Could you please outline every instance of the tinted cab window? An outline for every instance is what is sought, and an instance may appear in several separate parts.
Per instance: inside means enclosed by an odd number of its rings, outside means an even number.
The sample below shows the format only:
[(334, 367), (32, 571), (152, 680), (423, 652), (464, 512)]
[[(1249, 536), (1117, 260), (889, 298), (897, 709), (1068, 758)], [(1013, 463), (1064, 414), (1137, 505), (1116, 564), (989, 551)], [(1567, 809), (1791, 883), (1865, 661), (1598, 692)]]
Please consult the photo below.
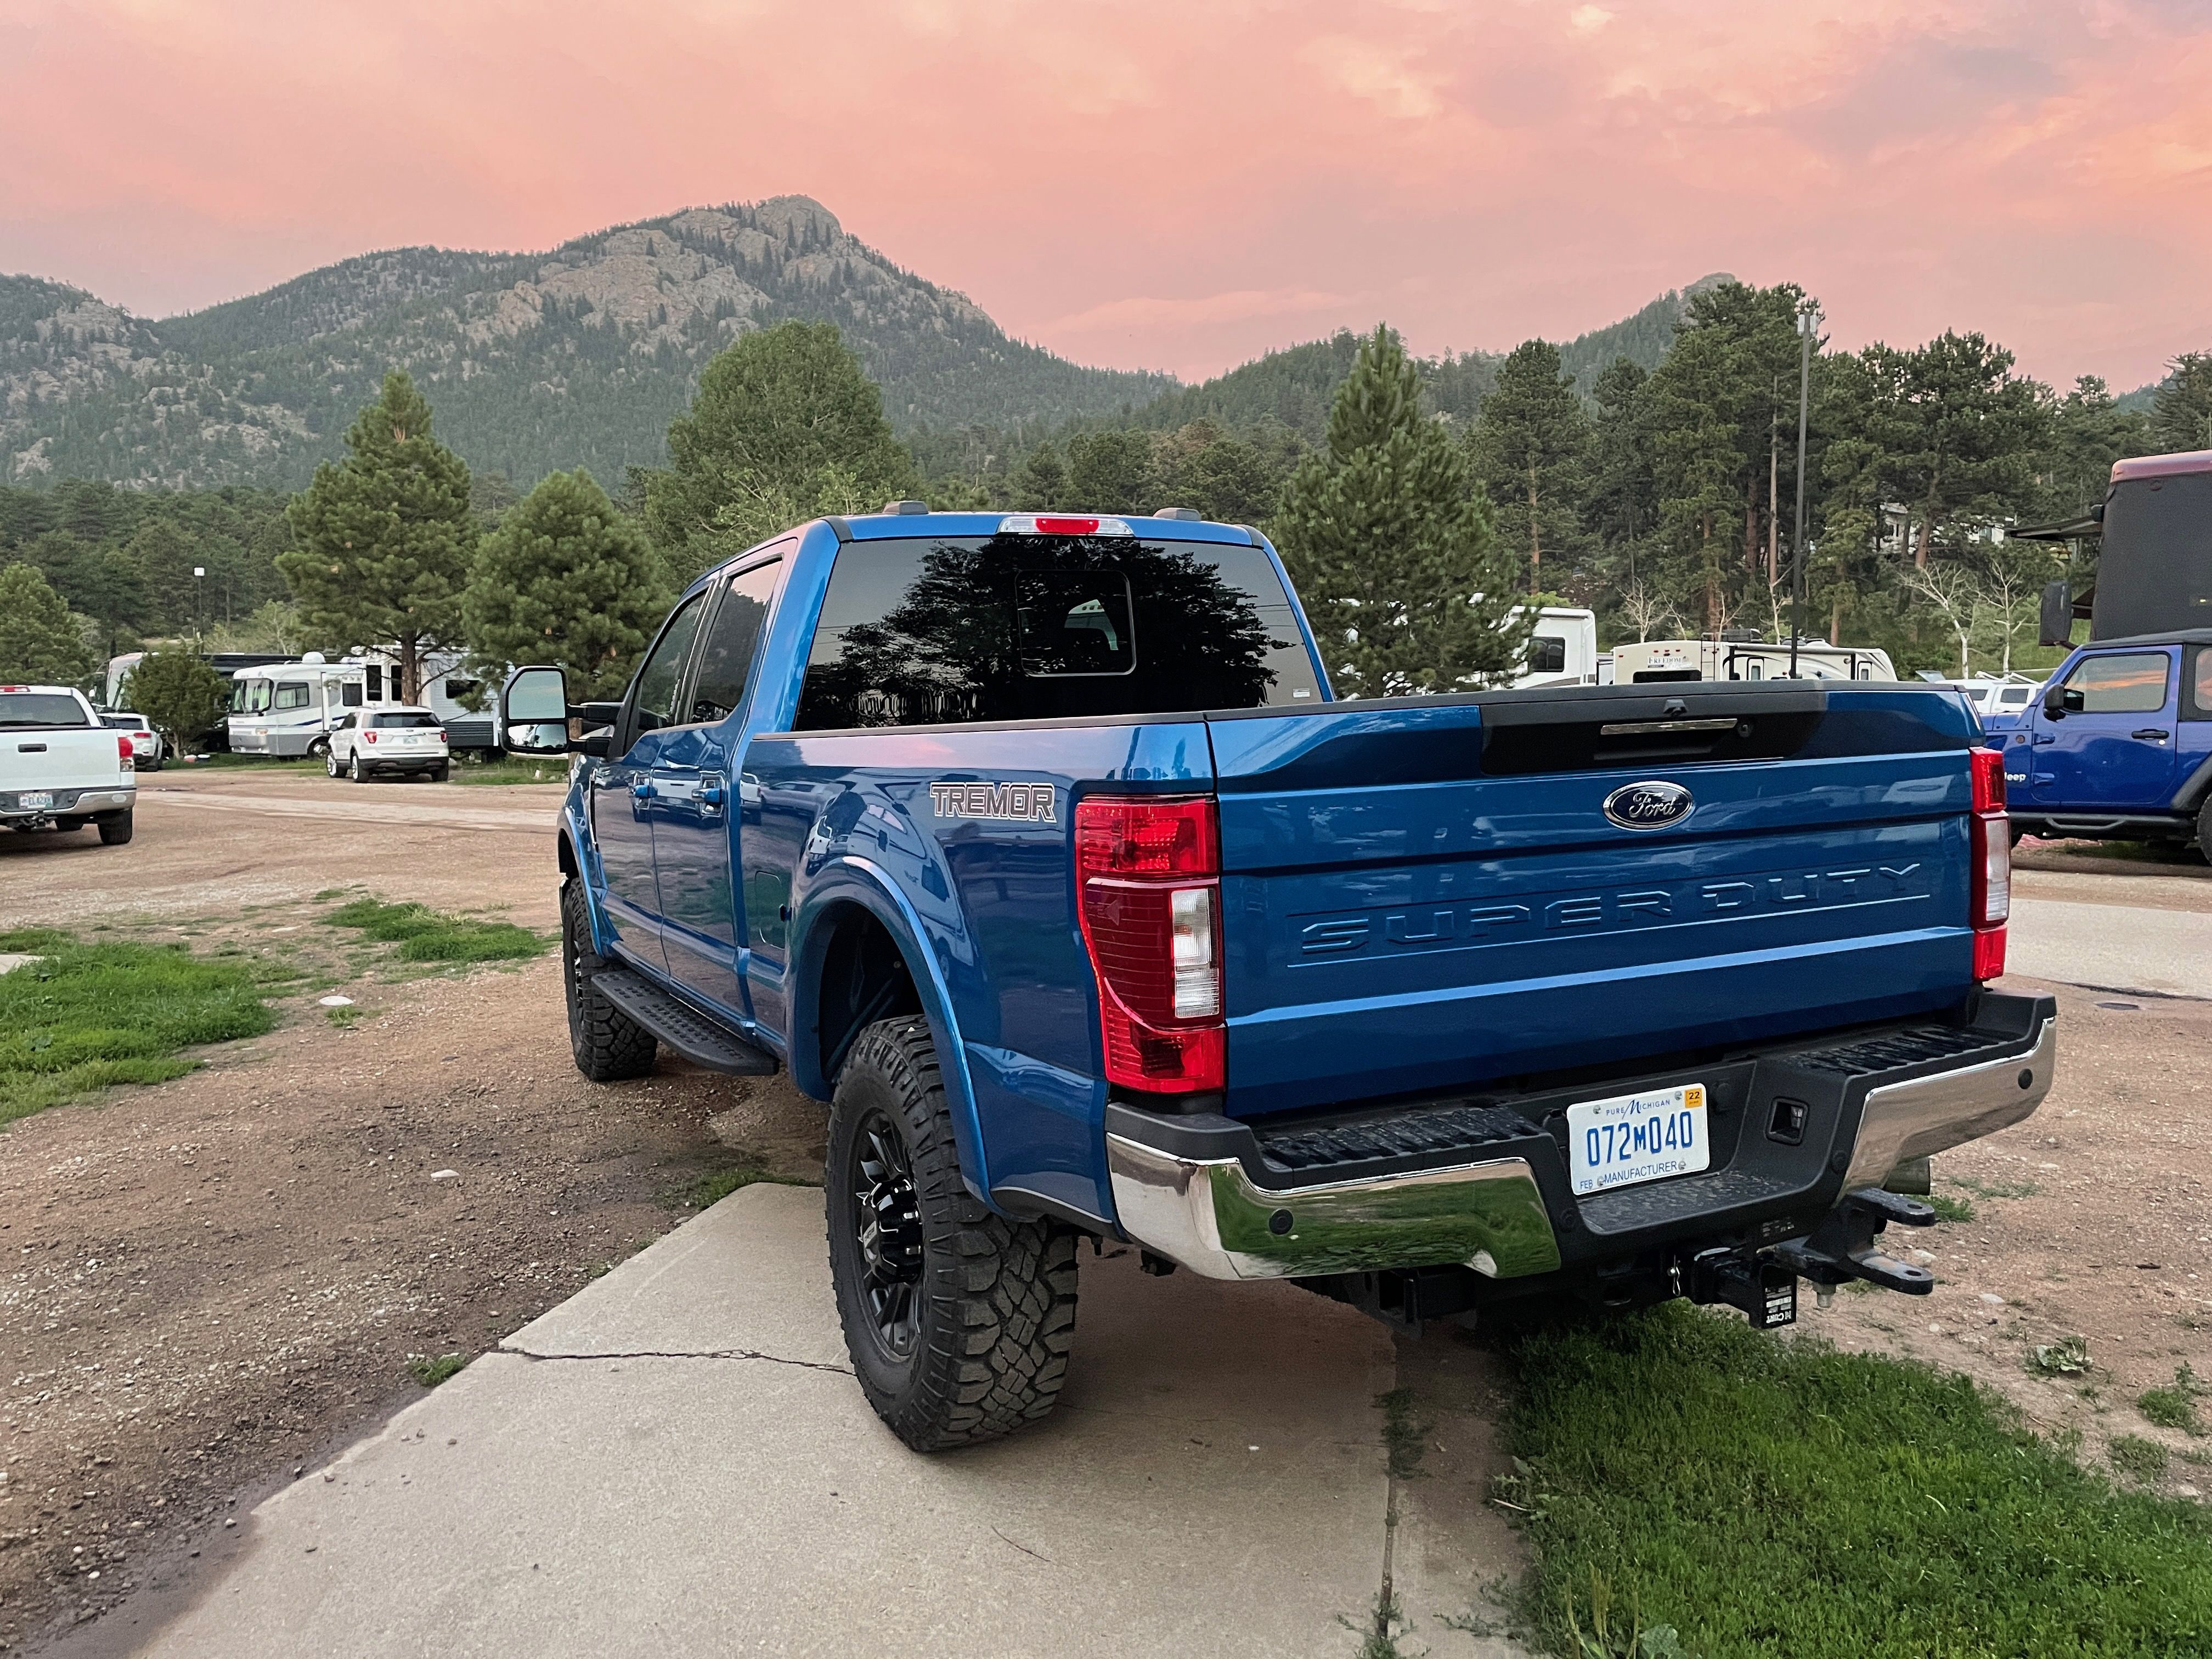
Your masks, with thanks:
[(2147, 714), (2160, 711), (2166, 703), (2170, 659), (2164, 652), (2103, 654), (2085, 658), (2069, 676), (2063, 689), (2063, 702), (2066, 711), (2089, 714)]
[(1318, 684), (1288, 597), (1263, 549), (1205, 543), (1146, 543), (1126, 538), (1001, 536), (853, 542), (840, 549), (817, 627), (795, 727), (805, 730), (992, 721), (1288, 705), (1319, 700)]

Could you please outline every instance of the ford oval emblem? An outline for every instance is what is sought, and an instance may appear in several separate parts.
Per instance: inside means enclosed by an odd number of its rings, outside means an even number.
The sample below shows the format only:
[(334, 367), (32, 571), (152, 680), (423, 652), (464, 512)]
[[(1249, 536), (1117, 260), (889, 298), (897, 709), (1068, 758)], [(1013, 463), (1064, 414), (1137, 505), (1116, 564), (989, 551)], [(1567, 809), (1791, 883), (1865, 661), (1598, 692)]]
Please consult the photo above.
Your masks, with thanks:
[(1686, 818), (1695, 805), (1689, 789), (1672, 781), (1651, 781), (1627, 785), (1607, 796), (1603, 804), (1604, 815), (1614, 823), (1631, 830), (1653, 830), (1670, 827)]

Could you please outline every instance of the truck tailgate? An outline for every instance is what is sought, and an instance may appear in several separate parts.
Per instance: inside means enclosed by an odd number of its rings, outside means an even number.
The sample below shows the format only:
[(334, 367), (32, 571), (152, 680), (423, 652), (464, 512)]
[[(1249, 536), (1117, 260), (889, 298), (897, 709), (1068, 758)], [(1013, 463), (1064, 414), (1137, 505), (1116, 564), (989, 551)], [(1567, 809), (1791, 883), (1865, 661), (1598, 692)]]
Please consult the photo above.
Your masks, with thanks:
[(114, 787), (124, 763), (120, 763), (117, 732), (102, 726), (90, 728), (53, 728), (0, 729), (0, 790), (15, 792)]
[[(1954, 695), (1892, 687), (1824, 691), (1799, 684), (1580, 689), (1215, 716), (1209, 721), (1220, 802), (1231, 1113), (1245, 1115), (1624, 1061), (1952, 1007), (1972, 988), (1968, 838), (1972, 726)], [(1692, 803), (1676, 822), (1630, 829), (1607, 817), (1608, 798), (1644, 781), (1683, 786)]]

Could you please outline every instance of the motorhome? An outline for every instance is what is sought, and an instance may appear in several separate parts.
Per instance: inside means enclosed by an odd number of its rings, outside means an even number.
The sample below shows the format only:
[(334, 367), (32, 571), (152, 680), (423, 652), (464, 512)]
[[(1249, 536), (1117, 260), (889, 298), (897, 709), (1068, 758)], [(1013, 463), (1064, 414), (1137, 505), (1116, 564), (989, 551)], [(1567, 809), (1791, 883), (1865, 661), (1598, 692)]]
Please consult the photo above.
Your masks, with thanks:
[[(1759, 681), (1792, 678), (1792, 650), (1789, 641), (1768, 641), (1748, 634), (1617, 644), (1611, 652), (1611, 683), (1626, 684), (1681, 681)], [(1891, 682), (1897, 678), (1891, 659), (1880, 648), (1838, 646), (1819, 639), (1798, 641), (1794, 677), (1819, 680)]]
[(473, 693), (477, 683), (459, 673), (458, 660), (436, 656), (427, 661), (421, 696), (410, 702), (403, 696), (398, 667), (390, 657), (373, 652), (329, 662), (320, 653), (309, 652), (298, 660), (240, 670), (233, 678), (227, 727), (230, 748), (237, 752), (287, 758), (320, 757), (327, 751), (328, 734), (350, 711), (406, 705), (428, 708), (439, 716), (454, 747), (490, 747), (493, 736), (489, 715), (471, 715), (459, 700)]
[(1598, 665), (1595, 613), (1589, 609), (1545, 605), (1539, 610), (1527, 653), (1510, 684), (1516, 689), (1533, 686), (1595, 684)]

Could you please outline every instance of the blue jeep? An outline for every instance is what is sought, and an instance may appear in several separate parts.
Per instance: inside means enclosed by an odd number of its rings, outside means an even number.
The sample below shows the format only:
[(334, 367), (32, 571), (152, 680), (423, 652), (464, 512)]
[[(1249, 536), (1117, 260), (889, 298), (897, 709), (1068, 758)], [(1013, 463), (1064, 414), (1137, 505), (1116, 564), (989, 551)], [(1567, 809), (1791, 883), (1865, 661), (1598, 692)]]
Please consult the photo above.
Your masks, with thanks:
[(557, 830), (568, 1018), (577, 1066), (598, 1081), (641, 1076), (662, 1047), (713, 1070), (790, 1078), (830, 1109), (826, 1194), (832, 1281), (856, 1373), (873, 1407), (909, 1445), (938, 1449), (1004, 1433), (1050, 1409), (1071, 1350), (1079, 1240), (1127, 1240), (1152, 1272), (1291, 1280), (1398, 1323), (1528, 1307), (1623, 1309), (1681, 1295), (1787, 1323), (1801, 1279), (1925, 1292), (1930, 1275), (1877, 1248), (1886, 1222), (1926, 1224), (1929, 1208), (1887, 1188), (1902, 1166), (2026, 1117), (2051, 1085), (2054, 1003), (2000, 992), (2009, 866), (2002, 768), (1955, 691), (1886, 684), (1667, 683), (1340, 702), (1274, 550), (1259, 534), (1173, 511), (1146, 518), (942, 514), (897, 502), (883, 514), (811, 522), (700, 578), (675, 607), (620, 702), (571, 704), (559, 669), (518, 669), (501, 692), (501, 732), (519, 753), (579, 752)]
[(2212, 627), (2094, 641), (2075, 652), (2051, 678), (2041, 699), (2002, 739), (2014, 831), (2040, 836), (2142, 840), (2185, 845), (2192, 839), (2212, 859)]

